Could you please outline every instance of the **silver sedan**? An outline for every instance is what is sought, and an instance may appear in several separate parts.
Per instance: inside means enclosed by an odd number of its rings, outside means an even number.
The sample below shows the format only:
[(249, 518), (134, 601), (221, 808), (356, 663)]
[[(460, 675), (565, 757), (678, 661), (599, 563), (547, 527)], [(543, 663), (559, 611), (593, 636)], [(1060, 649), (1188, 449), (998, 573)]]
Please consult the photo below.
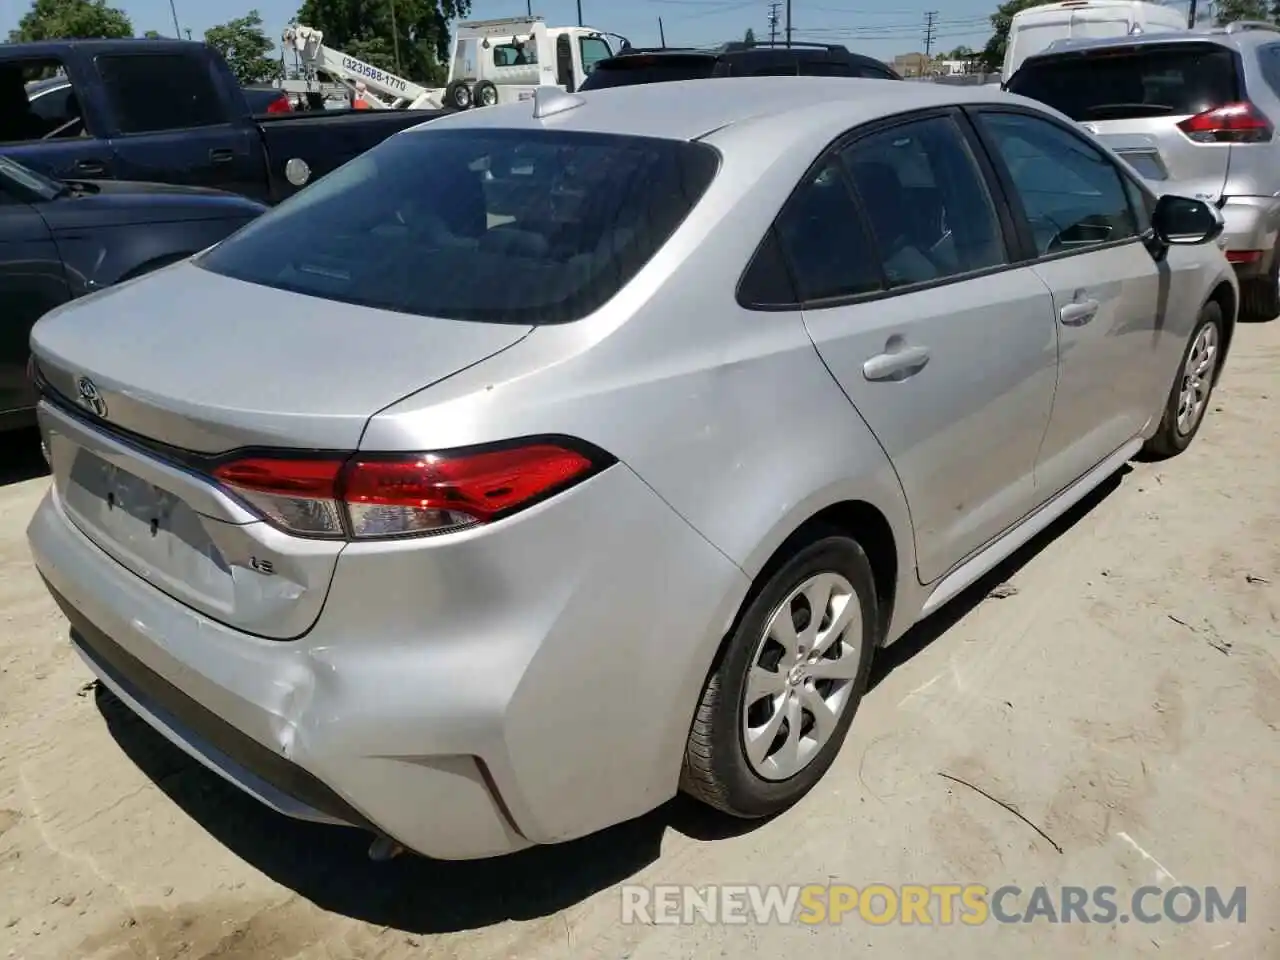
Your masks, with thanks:
[(1059, 113), (988, 88), (791, 77), (658, 84), (571, 95), (546, 87), (530, 102), (457, 114), (396, 135), (192, 261), (79, 301), (42, 319), (32, 338), (41, 425), (54, 480), (28, 531), (36, 564), (71, 621), (74, 647), (122, 701), (197, 759), (285, 815), (362, 826), (391, 843), (440, 858), (479, 858), (580, 836), (649, 811), (681, 789), (736, 817), (770, 816), (801, 798), (831, 765), (855, 715), (875, 653), (963, 590), (1138, 454), (1174, 456), (1197, 434), (1233, 334), (1239, 289), (1220, 248), (1221, 216), (1200, 200), (1153, 196), (1128, 168)]

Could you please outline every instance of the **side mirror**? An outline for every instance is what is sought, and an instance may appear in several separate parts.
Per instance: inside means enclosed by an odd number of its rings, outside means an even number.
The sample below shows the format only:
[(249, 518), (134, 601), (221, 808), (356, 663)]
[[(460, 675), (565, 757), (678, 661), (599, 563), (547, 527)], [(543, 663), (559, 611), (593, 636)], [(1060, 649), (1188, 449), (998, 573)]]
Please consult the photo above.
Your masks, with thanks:
[(1204, 201), (1172, 194), (1160, 196), (1152, 215), (1152, 227), (1157, 237), (1162, 243), (1170, 245), (1197, 245), (1212, 242), (1220, 236), (1224, 229), (1224, 220), (1218, 208)]

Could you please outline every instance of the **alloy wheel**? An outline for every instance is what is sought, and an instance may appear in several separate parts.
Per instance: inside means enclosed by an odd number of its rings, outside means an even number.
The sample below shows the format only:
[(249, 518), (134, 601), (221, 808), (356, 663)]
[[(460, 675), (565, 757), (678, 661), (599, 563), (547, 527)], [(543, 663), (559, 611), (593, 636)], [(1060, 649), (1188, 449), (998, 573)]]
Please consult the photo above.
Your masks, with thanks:
[(1187, 436), (1194, 431), (1204, 414), (1212, 386), (1219, 353), (1219, 332), (1215, 323), (1206, 323), (1198, 332), (1185, 361), (1176, 413), (1176, 425), (1180, 435)]
[(742, 701), (742, 737), (747, 763), (756, 774), (769, 781), (787, 780), (803, 770), (830, 740), (849, 701), (860, 664), (863, 627), (861, 606), (852, 584), (842, 575), (830, 571), (807, 578), (774, 610), (753, 654)]

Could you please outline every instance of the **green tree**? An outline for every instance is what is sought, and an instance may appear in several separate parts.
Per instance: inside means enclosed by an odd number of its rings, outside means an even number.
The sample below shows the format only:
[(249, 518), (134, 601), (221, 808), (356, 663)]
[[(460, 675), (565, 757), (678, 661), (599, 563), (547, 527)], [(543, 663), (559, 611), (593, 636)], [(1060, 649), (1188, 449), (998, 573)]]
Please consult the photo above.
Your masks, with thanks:
[(748, 27), (745, 32), (744, 37), (744, 44), (753, 45), (756, 43), (756, 37), (753, 28)]
[(1016, 14), (1026, 9), (1045, 4), (1052, 0), (1005, 0), (989, 18), (994, 32), (980, 55), (987, 71), (997, 72), (1002, 68), (1012, 19)]
[(450, 55), (449, 21), (470, 14), (471, 0), (303, 0), (296, 18), (298, 22), (324, 31), (326, 45), (340, 49), (370, 63), (420, 82), (437, 83), (443, 78)]
[(143, 39), (163, 39), (162, 35), (157, 30), (146, 30), (143, 35)]
[(275, 45), (263, 32), (263, 20), (255, 8), (245, 16), (211, 28), (205, 32), (205, 42), (220, 52), (241, 84), (259, 83), (279, 79), (281, 72), (281, 63), (271, 55)]
[(106, 5), (106, 0), (33, 0), (31, 8), (20, 20), (17, 28), (9, 31), (9, 42), (27, 42), (58, 39), (88, 39), (133, 37), (133, 25), (123, 11)]
[(1271, 20), (1269, 6), (1266, 0), (1218, 0), (1213, 9), (1218, 26), (1241, 20)]

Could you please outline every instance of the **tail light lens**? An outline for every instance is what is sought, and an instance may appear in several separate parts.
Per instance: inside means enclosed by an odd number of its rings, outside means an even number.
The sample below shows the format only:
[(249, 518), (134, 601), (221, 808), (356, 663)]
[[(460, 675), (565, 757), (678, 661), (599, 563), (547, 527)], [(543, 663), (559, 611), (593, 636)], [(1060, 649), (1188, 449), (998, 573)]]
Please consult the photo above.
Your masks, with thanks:
[(1178, 123), (1179, 129), (1194, 141), (1202, 143), (1242, 143), (1270, 141), (1274, 133), (1273, 125), (1257, 107), (1248, 102), (1238, 102), (1214, 108), (1188, 118)]
[(593, 475), (613, 461), (605, 455), (574, 442), (540, 441), (475, 452), (429, 453), (400, 456), (365, 455), (309, 459), (256, 457), (227, 462), (214, 469), (215, 478), (275, 525), (295, 535), (331, 539), (370, 539), (438, 534), (487, 523), (514, 513)]
[(292, 105), (289, 97), (285, 94), (281, 94), (279, 97), (272, 101), (267, 107), (267, 113), (271, 114), (286, 113), (292, 112)]

